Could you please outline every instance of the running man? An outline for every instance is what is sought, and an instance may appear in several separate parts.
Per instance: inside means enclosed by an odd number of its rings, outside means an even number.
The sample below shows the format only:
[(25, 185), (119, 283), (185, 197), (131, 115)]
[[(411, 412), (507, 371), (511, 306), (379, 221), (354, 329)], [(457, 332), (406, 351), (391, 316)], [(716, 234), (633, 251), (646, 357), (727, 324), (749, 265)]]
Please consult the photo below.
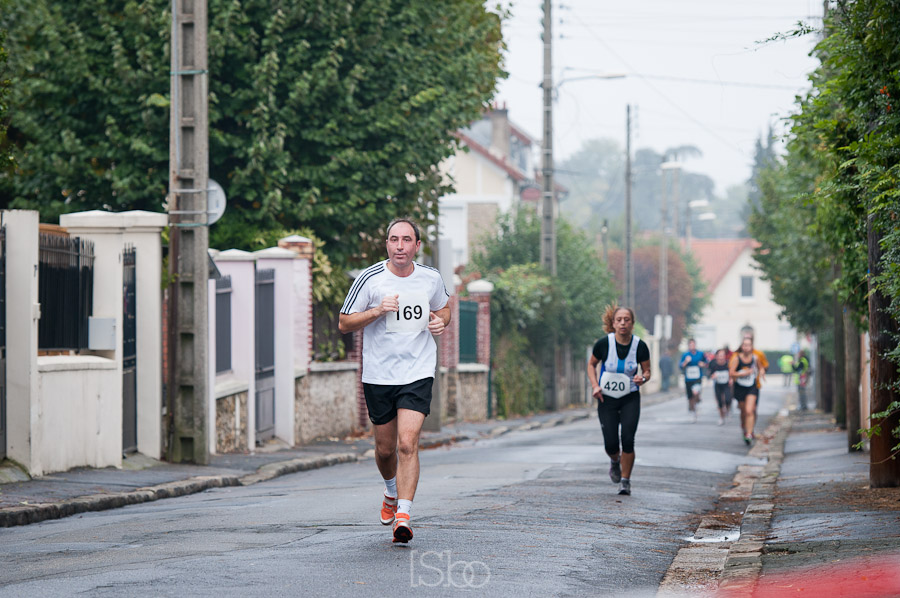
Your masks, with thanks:
[(684, 378), (689, 408), (692, 418), (693, 423), (697, 423), (697, 415), (696, 406), (700, 401), (700, 394), (702, 386), (702, 368), (708, 365), (703, 354), (697, 350), (695, 341), (692, 337), (688, 342), (688, 350), (681, 356), (680, 367), (684, 373)]
[(756, 412), (760, 388), (765, 376), (765, 370), (753, 346), (752, 336), (745, 336), (742, 341), (739, 351), (734, 354), (729, 364), (730, 377), (734, 383), (733, 392), (741, 410), (741, 426), (745, 444), (750, 445), (755, 437), (754, 430), (756, 419)]
[[(608, 306), (603, 317), (604, 329), (608, 334), (597, 341), (587, 364), (587, 374), (593, 391), (592, 395), (598, 399), (598, 416), (603, 434), (605, 450), (611, 461), (609, 475), (612, 482), (619, 484), (618, 495), (631, 495), (630, 480), (635, 460), (634, 442), (640, 414), (640, 396), (639, 387), (648, 381), (651, 375), (650, 353), (646, 343), (632, 333), (635, 321), (633, 311), (625, 307)], [(601, 373), (598, 380), (597, 365), (602, 364)], [(621, 431), (621, 453), (620, 448), (620, 427)], [(637, 373), (639, 365), (642, 373)]]
[(413, 262), (421, 246), (419, 228), (409, 219), (396, 219), (388, 225), (386, 245), (388, 259), (375, 264), (360, 273), (351, 287), (340, 312), (339, 329), (344, 334), (363, 329), (363, 364), (362, 379), (369, 416), (374, 428), (376, 465), (384, 480), (384, 491), (380, 519), (383, 525), (393, 524), (393, 542), (408, 543), (413, 536), (409, 518), (419, 476), (419, 437), (424, 420), (429, 413), (436, 365), (436, 344), (432, 336), (441, 334), (450, 321), (449, 295), (438, 270)]
[(710, 363), (708, 369), (708, 376), (713, 382), (714, 392), (718, 406), (720, 415), (720, 419), (718, 425), (724, 425), (727, 416), (730, 410), (731, 396), (729, 367), (725, 349), (720, 349), (715, 353), (715, 357)]

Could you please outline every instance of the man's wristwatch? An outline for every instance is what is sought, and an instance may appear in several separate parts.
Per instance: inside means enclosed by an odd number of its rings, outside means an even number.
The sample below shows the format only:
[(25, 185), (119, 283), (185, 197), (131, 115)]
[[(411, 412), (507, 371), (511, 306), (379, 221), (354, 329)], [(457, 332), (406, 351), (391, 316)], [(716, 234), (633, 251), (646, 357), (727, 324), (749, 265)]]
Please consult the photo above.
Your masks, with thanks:
[(647, 376), (642, 376), (642, 383), (646, 383), (648, 379)]

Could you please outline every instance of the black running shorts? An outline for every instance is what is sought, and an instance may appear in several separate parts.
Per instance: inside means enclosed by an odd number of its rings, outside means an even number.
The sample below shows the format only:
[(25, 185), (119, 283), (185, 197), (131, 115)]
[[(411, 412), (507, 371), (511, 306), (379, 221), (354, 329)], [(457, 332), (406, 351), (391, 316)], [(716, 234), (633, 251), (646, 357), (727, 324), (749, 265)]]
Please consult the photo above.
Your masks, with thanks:
[(391, 422), (397, 415), (397, 410), (401, 408), (420, 412), (427, 416), (430, 411), (430, 405), (432, 397), (433, 378), (429, 377), (404, 385), (382, 385), (363, 383), (364, 392), (370, 420), (374, 425), (382, 425)]
[(745, 387), (738, 384), (735, 384), (733, 388), (733, 395), (736, 400), (740, 403), (745, 401), (747, 396), (751, 395), (755, 395), (757, 398), (757, 405), (759, 398), (759, 389), (754, 385), (750, 387)]

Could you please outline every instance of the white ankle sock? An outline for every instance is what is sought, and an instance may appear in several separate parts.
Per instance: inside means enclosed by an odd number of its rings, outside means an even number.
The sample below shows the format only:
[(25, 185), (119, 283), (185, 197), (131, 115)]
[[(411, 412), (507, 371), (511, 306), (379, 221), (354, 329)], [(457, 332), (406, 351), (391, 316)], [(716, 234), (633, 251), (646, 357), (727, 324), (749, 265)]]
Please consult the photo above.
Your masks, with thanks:
[(396, 476), (392, 478), (384, 480), (385, 486), (385, 495), (391, 498), (397, 498), (397, 489)]
[(409, 515), (413, 501), (405, 499), (399, 499), (398, 504), (397, 513), (404, 513)]

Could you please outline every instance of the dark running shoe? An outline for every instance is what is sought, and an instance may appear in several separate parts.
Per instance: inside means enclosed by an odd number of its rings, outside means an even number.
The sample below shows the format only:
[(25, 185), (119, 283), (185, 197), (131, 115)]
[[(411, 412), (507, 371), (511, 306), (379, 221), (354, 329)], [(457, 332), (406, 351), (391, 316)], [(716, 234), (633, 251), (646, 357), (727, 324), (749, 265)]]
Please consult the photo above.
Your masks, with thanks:
[(619, 461), (615, 461), (611, 463), (609, 470), (609, 477), (613, 483), (619, 483), (621, 479), (621, 467)]
[(393, 529), (393, 543), (407, 543), (413, 538), (413, 533), (410, 524), (410, 518), (408, 513), (396, 513)]
[(619, 486), (618, 495), (631, 495), (631, 491), (630, 480), (626, 479), (622, 479)]

